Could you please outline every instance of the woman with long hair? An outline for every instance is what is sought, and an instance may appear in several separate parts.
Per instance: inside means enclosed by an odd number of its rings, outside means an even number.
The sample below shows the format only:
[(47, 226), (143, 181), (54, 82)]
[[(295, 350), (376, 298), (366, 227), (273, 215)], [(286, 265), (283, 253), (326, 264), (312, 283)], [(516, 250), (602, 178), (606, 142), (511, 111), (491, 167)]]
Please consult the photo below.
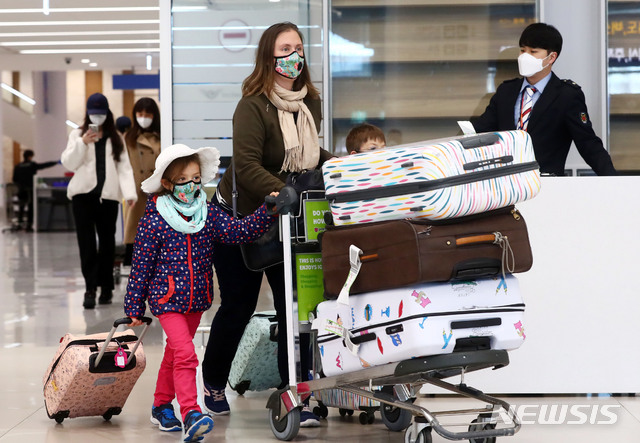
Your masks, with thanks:
[(141, 183), (153, 174), (155, 167), (155, 162), (160, 152), (161, 147), (160, 140), (160, 112), (156, 103), (152, 98), (143, 97), (136, 102), (133, 109), (132, 127), (126, 132), (125, 137), (126, 148), (133, 171), (137, 195), (137, 203), (132, 207), (128, 208), (125, 214), (124, 233), (125, 256), (123, 264), (130, 267), (134, 241), (138, 224), (144, 213), (147, 197), (141, 188)]
[[(61, 156), (61, 163), (74, 174), (68, 185), (67, 196), (71, 201), (80, 255), (82, 273), (85, 281), (84, 308), (91, 309), (95, 308), (97, 287), (101, 288), (99, 304), (108, 304), (112, 301), (114, 285), (113, 275), (116, 223), (119, 205), (124, 196), (130, 206), (134, 204), (137, 198), (133, 176), (128, 156), (124, 150), (124, 143), (116, 129), (113, 116), (106, 97), (98, 92), (88, 98), (83, 126), (70, 132), (67, 145)], [(96, 233), (99, 240), (96, 244)]]
[[(312, 84), (303, 44), (303, 35), (295, 24), (286, 22), (272, 25), (262, 35), (258, 45), (254, 70), (243, 82), (241, 99), (236, 108), (233, 119), (233, 156), (234, 168), (228, 168), (221, 180), (213, 201), (231, 214), (233, 181), (232, 175), (235, 168), (237, 192), (237, 209), (241, 217), (250, 214), (264, 201), (265, 196), (282, 188), (288, 174), (318, 167), (333, 155), (320, 148), (318, 136), (321, 120), (321, 103), (318, 91)], [(221, 305), (212, 323), (210, 336), (203, 362), (203, 375), (205, 390), (205, 406), (214, 414), (228, 414), (230, 409), (224, 393), (231, 364), (246, 325), (255, 309), (264, 273), (272, 290), (279, 331), (286, 331), (285, 307), (284, 268), (282, 264), (270, 267), (263, 272), (250, 271), (244, 264), (239, 246), (215, 243), (214, 264), (221, 292)], [(286, 334), (278, 334), (278, 364), (283, 387), (288, 381), (287, 363)], [(301, 426), (319, 425), (318, 417), (311, 412), (306, 405), (301, 414)], [(307, 366), (305, 352), (301, 352), (303, 367)]]

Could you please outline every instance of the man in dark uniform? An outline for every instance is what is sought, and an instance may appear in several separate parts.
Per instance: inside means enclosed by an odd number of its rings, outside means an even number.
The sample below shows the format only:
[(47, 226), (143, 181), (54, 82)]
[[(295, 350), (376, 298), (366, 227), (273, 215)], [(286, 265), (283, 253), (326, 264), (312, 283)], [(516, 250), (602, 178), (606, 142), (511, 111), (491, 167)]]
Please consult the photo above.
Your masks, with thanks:
[(552, 71), (552, 66), (562, 50), (562, 36), (555, 27), (542, 23), (536, 23), (528, 26), (522, 33), (519, 43), (521, 53), (518, 60), (520, 74), (524, 77), (506, 81), (500, 85), (483, 114), (479, 117), (470, 119), (477, 132), (484, 132), (520, 129), (526, 130), (532, 138), (536, 159), (539, 163), (541, 172), (557, 175), (564, 175), (565, 162), (573, 140), (581, 156), (597, 175), (617, 175), (610, 157), (601, 140), (594, 132), (588, 114), (584, 95), (580, 87), (571, 80), (560, 80)]
[(42, 163), (37, 163), (33, 161), (34, 151), (28, 149), (23, 152), (23, 161), (14, 167), (12, 181), (18, 186), (18, 198), (19, 206), (18, 221), (21, 226), (24, 219), (24, 210), (27, 209), (27, 223), (25, 229), (28, 233), (33, 231), (33, 179), (37, 172), (39, 170), (55, 166), (60, 162), (54, 161)]

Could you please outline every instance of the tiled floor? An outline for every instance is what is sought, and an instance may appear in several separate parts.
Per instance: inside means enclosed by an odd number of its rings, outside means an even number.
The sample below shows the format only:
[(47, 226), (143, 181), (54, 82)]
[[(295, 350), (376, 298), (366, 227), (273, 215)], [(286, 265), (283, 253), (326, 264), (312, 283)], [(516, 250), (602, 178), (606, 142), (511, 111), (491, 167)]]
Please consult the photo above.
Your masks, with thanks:
[[(60, 425), (49, 419), (44, 409), (42, 393), (42, 377), (55, 351), (59, 338), (67, 331), (78, 334), (107, 331), (115, 318), (122, 316), (122, 296), (125, 283), (117, 290), (114, 304), (87, 311), (82, 309), (83, 282), (80, 273), (75, 238), (72, 233), (5, 233), (0, 236), (2, 328), (0, 339), (0, 443), (27, 442), (63, 443), (120, 441), (125, 442), (141, 441), (164, 442), (179, 441), (179, 434), (161, 432), (149, 423), (149, 413), (156, 373), (162, 353), (162, 334), (156, 321), (144, 342), (148, 365), (133, 391), (122, 413), (108, 422), (98, 418), (67, 419)], [(519, 433), (499, 440), (524, 443), (597, 442), (606, 441), (612, 443), (640, 441), (640, 400), (635, 397), (587, 396), (557, 397), (525, 397), (506, 397), (516, 408), (525, 423)], [(268, 393), (249, 393), (239, 397), (229, 390), (233, 415), (215, 419), (216, 427), (205, 441), (253, 442), (276, 441), (269, 427), (265, 406)], [(404, 442), (404, 433), (389, 432), (378, 417), (373, 425), (359, 425), (357, 416), (342, 418), (335, 409), (331, 409), (328, 417), (319, 428), (301, 430), (295, 441), (373, 442)], [(477, 406), (475, 402), (452, 396), (440, 396), (435, 398), (421, 398), (419, 403), (432, 410)], [(271, 302), (266, 290), (261, 299), (260, 308), (269, 309)], [(561, 424), (543, 424), (550, 416), (561, 417), (565, 417)], [(433, 442), (449, 441), (443, 437), (433, 434)], [(205, 321), (210, 321), (216, 306), (206, 314)], [(614, 372), (602, 376), (616, 376)]]

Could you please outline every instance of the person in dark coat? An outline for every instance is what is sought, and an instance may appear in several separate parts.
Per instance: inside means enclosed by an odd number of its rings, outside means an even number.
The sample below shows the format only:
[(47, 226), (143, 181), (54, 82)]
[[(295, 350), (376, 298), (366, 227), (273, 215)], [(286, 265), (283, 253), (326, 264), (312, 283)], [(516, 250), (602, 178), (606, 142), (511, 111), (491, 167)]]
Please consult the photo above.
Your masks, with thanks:
[(532, 138), (536, 159), (539, 163), (541, 172), (559, 176), (564, 175), (566, 159), (573, 140), (581, 156), (597, 175), (617, 175), (609, 154), (604, 147), (602, 141), (594, 132), (585, 101), (585, 97), (579, 85), (571, 80), (560, 80), (552, 70), (552, 66), (559, 56), (562, 48), (562, 36), (555, 27), (542, 23), (530, 24), (522, 33), (519, 43), (521, 53), (518, 59), (519, 71), (523, 78), (518, 78), (506, 81), (500, 85), (483, 114), (471, 120), (476, 132), (485, 132), (521, 129), (526, 130)]
[(18, 187), (18, 202), (19, 207), (18, 218), (18, 222), (21, 226), (24, 221), (24, 213), (26, 208), (27, 218), (25, 229), (28, 232), (33, 232), (33, 179), (37, 171), (57, 165), (60, 161), (53, 161), (42, 163), (33, 162), (34, 151), (28, 149), (23, 152), (23, 161), (14, 167), (12, 180)]
[[(212, 201), (231, 214), (235, 192), (233, 182), (234, 168), (237, 193), (237, 213), (242, 216), (252, 213), (270, 192), (282, 189), (289, 173), (318, 168), (333, 155), (320, 147), (318, 133), (321, 122), (321, 103), (318, 91), (312, 83), (303, 45), (302, 33), (294, 23), (273, 24), (261, 35), (256, 54), (254, 70), (242, 83), (242, 96), (233, 115), (233, 168), (228, 168), (222, 177)], [(275, 265), (257, 273), (246, 267), (239, 246), (215, 243), (214, 265), (221, 291), (221, 305), (213, 320), (202, 367), (205, 407), (214, 414), (223, 415), (231, 413), (225, 390), (232, 363), (245, 328), (255, 310), (264, 274), (272, 290), (279, 331), (286, 331), (284, 264)], [(278, 364), (283, 386), (288, 383), (288, 358), (285, 334), (278, 334)], [(319, 426), (319, 420), (306, 403), (301, 412), (300, 427)], [(308, 334), (301, 334), (300, 349), (308, 349)], [(301, 351), (301, 366), (307, 367), (306, 352)], [(302, 369), (303, 378), (309, 372)]]

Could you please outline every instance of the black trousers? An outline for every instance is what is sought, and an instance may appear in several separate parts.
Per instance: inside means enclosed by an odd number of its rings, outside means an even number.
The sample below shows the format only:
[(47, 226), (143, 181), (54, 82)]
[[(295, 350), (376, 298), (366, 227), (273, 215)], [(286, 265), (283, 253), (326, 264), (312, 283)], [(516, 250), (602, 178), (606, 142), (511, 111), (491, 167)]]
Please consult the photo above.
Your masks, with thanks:
[(33, 188), (24, 188), (19, 190), (17, 195), (18, 197), (18, 221), (21, 225), (24, 221), (24, 215), (26, 211), (27, 215), (26, 226), (28, 228), (33, 228), (33, 219), (34, 207), (32, 195), (33, 195)]
[(72, 197), (72, 206), (80, 255), (82, 273), (84, 278), (87, 291), (95, 291), (99, 286), (104, 290), (114, 290), (113, 272), (115, 247), (115, 234), (119, 203), (112, 200), (100, 200), (99, 196), (90, 194), (81, 194)]
[[(278, 367), (283, 386), (288, 383), (288, 363), (285, 331), (287, 331), (285, 306), (284, 265), (272, 266), (263, 272), (255, 272), (248, 269), (244, 264), (239, 246), (214, 243), (214, 265), (219, 284), (221, 305), (215, 316), (211, 326), (209, 339), (202, 364), (203, 377), (211, 386), (221, 387), (226, 385), (232, 361), (235, 355), (244, 330), (256, 308), (261, 283), (265, 272), (273, 293), (273, 297), (278, 323)], [(309, 364), (309, 334), (303, 334), (300, 339), (302, 380), (307, 380)]]

